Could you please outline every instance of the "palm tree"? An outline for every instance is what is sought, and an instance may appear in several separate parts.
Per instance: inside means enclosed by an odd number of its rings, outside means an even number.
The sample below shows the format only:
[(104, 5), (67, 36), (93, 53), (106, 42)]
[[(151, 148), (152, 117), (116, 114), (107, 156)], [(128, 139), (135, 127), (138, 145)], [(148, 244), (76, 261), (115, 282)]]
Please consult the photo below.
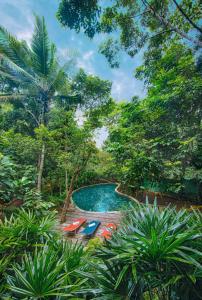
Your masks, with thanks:
[[(68, 78), (66, 71), (67, 64), (61, 67), (56, 57), (56, 48), (54, 44), (50, 42), (45, 23), (44, 17), (35, 16), (35, 27), (30, 46), (24, 41), (19, 41), (16, 37), (12, 35), (4, 28), (0, 26), (0, 75), (16, 83), (16, 88), (10, 93), (4, 93), (0, 95), (0, 100), (4, 101), (9, 100), (19, 100), (34, 120), (37, 126), (44, 125), (45, 127), (48, 123), (48, 114), (50, 110), (50, 107), (54, 100), (59, 99), (70, 103), (70, 105), (79, 101), (77, 95), (69, 95)], [(38, 161), (38, 165), (37, 188), (39, 192), (41, 191), (42, 177), (44, 165), (45, 153), (45, 144), (43, 141)], [(37, 114), (32, 109), (28, 109), (28, 105), (26, 101), (31, 98), (33, 99), (37, 107)]]

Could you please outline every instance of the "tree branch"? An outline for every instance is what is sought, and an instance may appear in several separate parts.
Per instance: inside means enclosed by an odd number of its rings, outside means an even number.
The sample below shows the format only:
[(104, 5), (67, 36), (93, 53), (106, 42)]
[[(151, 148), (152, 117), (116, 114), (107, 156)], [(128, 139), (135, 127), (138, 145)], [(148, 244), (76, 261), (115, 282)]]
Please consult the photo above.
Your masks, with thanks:
[(174, 26), (167, 20), (165, 20), (165, 18), (161, 16), (157, 13), (156, 12), (154, 8), (149, 4), (147, 0), (141, 0), (145, 7), (149, 7), (149, 9), (153, 16), (160, 21), (161, 24), (166, 28), (171, 28), (169, 29), (179, 34), (181, 37), (186, 39), (192, 43), (200, 47), (202, 47), (202, 42), (198, 40), (197, 41), (182, 31), (178, 28)]
[(132, 19), (135, 18), (139, 17), (147, 13), (148, 12), (150, 11), (148, 10), (145, 11), (137, 15), (131, 16)]
[(177, 2), (178, 1), (174, 0), (173, 1), (178, 9), (185, 18), (186, 19), (187, 19), (190, 24), (201, 33), (202, 33), (202, 29), (199, 27), (198, 26), (198, 25), (193, 22), (181, 7)]
[(34, 114), (28, 109), (27, 108), (25, 104), (23, 102), (22, 104), (25, 109), (25, 111), (29, 113), (33, 118), (39, 127), (40, 123)]
[(160, 32), (159, 32), (156, 34), (151, 36), (149, 39), (155, 38), (157, 36), (168, 32), (172, 32), (172, 30), (170, 29), (166, 30), (164, 30)]

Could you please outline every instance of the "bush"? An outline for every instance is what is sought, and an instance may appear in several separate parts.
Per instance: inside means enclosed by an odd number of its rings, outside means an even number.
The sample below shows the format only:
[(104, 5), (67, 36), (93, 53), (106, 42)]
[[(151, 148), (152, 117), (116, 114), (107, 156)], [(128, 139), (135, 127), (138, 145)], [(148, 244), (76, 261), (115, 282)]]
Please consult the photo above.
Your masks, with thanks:
[(100, 294), (107, 299), (111, 299), (110, 295), (116, 295), (122, 299), (139, 299), (144, 296), (149, 295), (149, 299), (155, 299), (156, 295), (160, 299), (201, 299), (202, 291), (202, 214), (198, 212), (190, 214), (183, 210), (178, 212), (174, 209), (168, 208), (160, 210), (155, 203), (155, 206), (136, 204), (127, 215), (124, 219), (125, 222), (111, 240), (107, 242), (103, 248), (97, 251), (97, 255), (102, 261), (98, 269), (97, 281), (100, 289)]
[(38, 299), (64, 299), (78, 297), (74, 299), (83, 298), (83, 294), (87, 279), (84, 279), (83, 276), (78, 276), (77, 272), (80, 270), (81, 266), (84, 267), (86, 263), (83, 259), (84, 254), (83, 247), (78, 244), (74, 245), (66, 242), (56, 243), (59, 248), (52, 245), (45, 245), (43, 249), (35, 252), (33, 255), (27, 254), (25, 255), (20, 264), (16, 264), (13, 268), (14, 274), (8, 276), (8, 286), (11, 291), (12, 296), (16, 299)]
[[(2, 265), (0, 269), (3, 274), (1, 281), (1, 294), (12, 299), (85, 299), (148, 300), (199, 300), (202, 296), (202, 213), (197, 211), (189, 212), (183, 210), (177, 211), (173, 208), (159, 209), (156, 204), (152, 205), (135, 203), (123, 218), (123, 223), (113, 235), (111, 239), (102, 244), (98, 238), (92, 239), (85, 248), (81, 244), (62, 241), (54, 231), (55, 221), (55, 216), (49, 212), (47, 217), (43, 216), (38, 217), (31, 211), (27, 212), (23, 210), (17, 215), (5, 220), (0, 229), (0, 258)], [(6, 277), (9, 290), (6, 290)], [(11, 264), (15, 258), (15, 264)]]
[(34, 213), (34, 211), (27, 210), (26, 212), (23, 208), (19, 213), (12, 214), (9, 218), (5, 218), (4, 222), (0, 222), (0, 271), (2, 275), (0, 281), (0, 290), (2, 294), (6, 288), (5, 275), (7, 271), (11, 268), (13, 263), (19, 261), (24, 254), (32, 253), (36, 246), (40, 248), (44, 246), (44, 244), (52, 240), (57, 241), (59, 235), (55, 229), (56, 222), (55, 221), (55, 213), (48, 212), (47, 216), (43, 216), (37, 217)]
[(32, 189), (25, 194), (23, 208), (34, 211), (35, 215), (38, 217), (47, 215), (47, 211), (51, 208), (52, 208), (56, 205), (51, 201), (47, 201), (43, 199), (41, 194), (36, 191), (35, 189)]
[(23, 208), (16, 216), (12, 214), (10, 218), (5, 218), (4, 222), (0, 223), (0, 256), (5, 254), (7, 255), (11, 254), (15, 256), (21, 252), (26, 250), (30, 250), (34, 245), (39, 244), (39, 245), (45, 243), (50, 240), (58, 236), (55, 229), (55, 214), (49, 212), (46, 217), (37, 218), (33, 211), (27, 210), (26, 212)]
[(20, 173), (20, 167), (13, 162), (10, 158), (1, 154), (0, 155), (0, 197), (3, 201), (8, 202), (14, 199), (15, 198), (22, 200), (23, 200), (24, 196), (33, 186), (35, 181), (34, 182), (33, 173), (33, 167), (29, 166), (26, 166), (26, 168), (23, 172), (23, 177)]

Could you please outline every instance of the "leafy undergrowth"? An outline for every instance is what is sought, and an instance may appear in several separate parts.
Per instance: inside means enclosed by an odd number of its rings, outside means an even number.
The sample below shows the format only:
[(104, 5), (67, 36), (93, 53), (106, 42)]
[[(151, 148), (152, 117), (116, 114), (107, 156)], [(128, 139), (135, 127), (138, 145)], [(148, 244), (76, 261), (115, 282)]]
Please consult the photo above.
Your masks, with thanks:
[(0, 225), (0, 271), (2, 275), (0, 280), (0, 291), (3, 299), (113, 299), (145, 299), (153, 300), (202, 299), (202, 214), (196, 211), (191, 213), (183, 210), (179, 211), (169, 207), (160, 211), (155, 203), (153, 206), (139, 204), (135, 204), (123, 219), (123, 223), (113, 235), (111, 240), (101, 243), (99, 239), (94, 239), (85, 247), (78, 243), (74, 244), (63, 240), (59, 233), (55, 230), (56, 226), (56, 218), (53, 212), (35, 215), (33, 211), (23, 209), (3, 221)]

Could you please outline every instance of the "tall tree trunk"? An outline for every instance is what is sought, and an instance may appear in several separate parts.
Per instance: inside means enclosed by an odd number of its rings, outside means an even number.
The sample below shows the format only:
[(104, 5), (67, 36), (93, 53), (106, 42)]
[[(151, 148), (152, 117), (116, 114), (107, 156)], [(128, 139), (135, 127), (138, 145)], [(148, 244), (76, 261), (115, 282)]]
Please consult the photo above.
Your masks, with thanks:
[(37, 184), (37, 190), (40, 194), (41, 191), (42, 183), (42, 178), (44, 166), (45, 152), (45, 144), (43, 143), (41, 151), (39, 158), (38, 169)]
[(77, 170), (73, 175), (71, 179), (69, 189), (67, 189), (67, 194), (65, 199), (64, 204), (61, 215), (61, 223), (64, 223), (66, 220), (66, 214), (70, 204), (71, 197), (74, 187), (74, 185), (78, 177), (79, 171)]
[(81, 172), (86, 166), (90, 157), (91, 153), (91, 151), (90, 150), (86, 157), (84, 157), (82, 162), (79, 163), (79, 166), (75, 167), (74, 172), (71, 179), (69, 189), (67, 191), (67, 195), (65, 199), (63, 209), (61, 215), (61, 223), (65, 222), (66, 220), (66, 214), (70, 204), (71, 197), (74, 187), (76, 180), (77, 182), (78, 177)]

